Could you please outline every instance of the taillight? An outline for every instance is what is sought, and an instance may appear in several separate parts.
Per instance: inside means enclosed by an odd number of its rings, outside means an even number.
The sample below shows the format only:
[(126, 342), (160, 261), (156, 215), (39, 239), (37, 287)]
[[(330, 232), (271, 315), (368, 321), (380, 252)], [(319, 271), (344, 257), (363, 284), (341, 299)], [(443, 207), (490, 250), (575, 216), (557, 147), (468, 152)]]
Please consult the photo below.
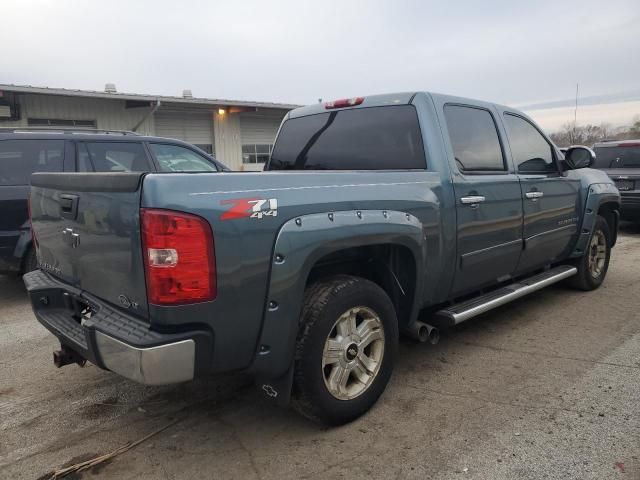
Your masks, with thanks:
[(364, 100), (364, 97), (355, 97), (353, 98), (341, 99), (328, 102), (324, 103), (325, 109), (345, 108), (344, 107), (356, 106), (362, 104)]
[(174, 305), (214, 300), (217, 293), (214, 245), (213, 235), (209, 223), (204, 219), (195, 215), (168, 210), (150, 209), (141, 208), (140, 212), (143, 255), (144, 259), (148, 301), (152, 304), (163, 305)]

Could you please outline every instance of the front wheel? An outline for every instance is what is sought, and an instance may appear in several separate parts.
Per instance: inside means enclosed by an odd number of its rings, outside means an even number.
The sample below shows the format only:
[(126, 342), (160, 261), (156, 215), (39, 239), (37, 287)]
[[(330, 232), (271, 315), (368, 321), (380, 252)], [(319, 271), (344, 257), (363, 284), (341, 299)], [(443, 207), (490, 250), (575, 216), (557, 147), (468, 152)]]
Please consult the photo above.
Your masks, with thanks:
[(337, 276), (311, 285), (306, 291), (297, 343), (294, 377), (293, 406), (306, 417), (331, 425), (344, 424), (360, 416), (370, 409), (384, 391), (392, 372), (398, 341), (398, 326), (394, 307), (384, 290), (374, 283), (365, 279), (351, 276)]
[(611, 250), (611, 234), (609, 226), (606, 220), (602, 217), (598, 216), (588, 245), (584, 255), (576, 261), (576, 266), (578, 270), (577, 274), (569, 279), (571, 285), (581, 290), (588, 291), (598, 288), (603, 282), (607, 272), (610, 260)]

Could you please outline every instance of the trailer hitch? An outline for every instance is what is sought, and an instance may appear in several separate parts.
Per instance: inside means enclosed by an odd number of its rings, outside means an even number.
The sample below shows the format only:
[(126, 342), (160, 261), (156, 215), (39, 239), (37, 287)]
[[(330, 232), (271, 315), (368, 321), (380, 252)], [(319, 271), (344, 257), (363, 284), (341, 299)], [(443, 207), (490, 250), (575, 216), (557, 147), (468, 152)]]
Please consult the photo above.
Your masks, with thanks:
[(54, 365), (58, 368), (74, 363), (78, 364), (80, 367), (84, 367), (87, 360), (79, 354), (73, 350), (61, 344), (61, 349), (53, 352), (53, 359)]

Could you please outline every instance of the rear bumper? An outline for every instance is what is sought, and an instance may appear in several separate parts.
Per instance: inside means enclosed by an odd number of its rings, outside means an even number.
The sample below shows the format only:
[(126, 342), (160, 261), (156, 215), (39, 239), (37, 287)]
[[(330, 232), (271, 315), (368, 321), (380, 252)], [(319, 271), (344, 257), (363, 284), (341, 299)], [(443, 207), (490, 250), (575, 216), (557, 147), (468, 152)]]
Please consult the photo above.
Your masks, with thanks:
[(212, 333), (204, 330), (193, 330), (177, 332), (160, 332), (152, 330), (149, 324), (135, 317), (131, 316), (88, 294), (57, 280), (39, 269), (23, 276), (36, 319), (59, 339), (62, 344), (70, 348), (97, 365), (127, 378), (146, 385), (160, 385), (184, 382), (209, 372), (213, 341)]

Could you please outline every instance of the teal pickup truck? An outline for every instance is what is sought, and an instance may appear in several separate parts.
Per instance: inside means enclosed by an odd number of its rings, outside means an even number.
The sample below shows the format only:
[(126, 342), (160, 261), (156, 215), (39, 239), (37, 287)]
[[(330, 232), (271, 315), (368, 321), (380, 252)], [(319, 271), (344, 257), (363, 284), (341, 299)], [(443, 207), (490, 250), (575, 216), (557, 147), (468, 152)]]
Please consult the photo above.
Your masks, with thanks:
[(604, 281), (617, 232), (621, 195), (604, 172), (588, 168), (595, 159), (592, 150), (574, 146), (563, 155), (529, 117), (515, 109), (475, 100), (420, 92), (343, 99), (293, 110), (283, 120), (265, 173), (34, 173), (29, 206), (40, 269), (23, 276), (37, 319), (61, 341), (61, 349), (53, 354), (56, 365), (90, 362), (137, 382), (152, 385), (182, 382), (220, 371), (251, 371), (261, 392), (283, 404), (292, 404), (304, 415), (328, 424), (342, 424), (366, 412), (384, 391), (393, 370), (400, 332), (422, 341), (437, 341), (438, 329), (452, 326), (564, 279), (582, 290), (594, 290)]

